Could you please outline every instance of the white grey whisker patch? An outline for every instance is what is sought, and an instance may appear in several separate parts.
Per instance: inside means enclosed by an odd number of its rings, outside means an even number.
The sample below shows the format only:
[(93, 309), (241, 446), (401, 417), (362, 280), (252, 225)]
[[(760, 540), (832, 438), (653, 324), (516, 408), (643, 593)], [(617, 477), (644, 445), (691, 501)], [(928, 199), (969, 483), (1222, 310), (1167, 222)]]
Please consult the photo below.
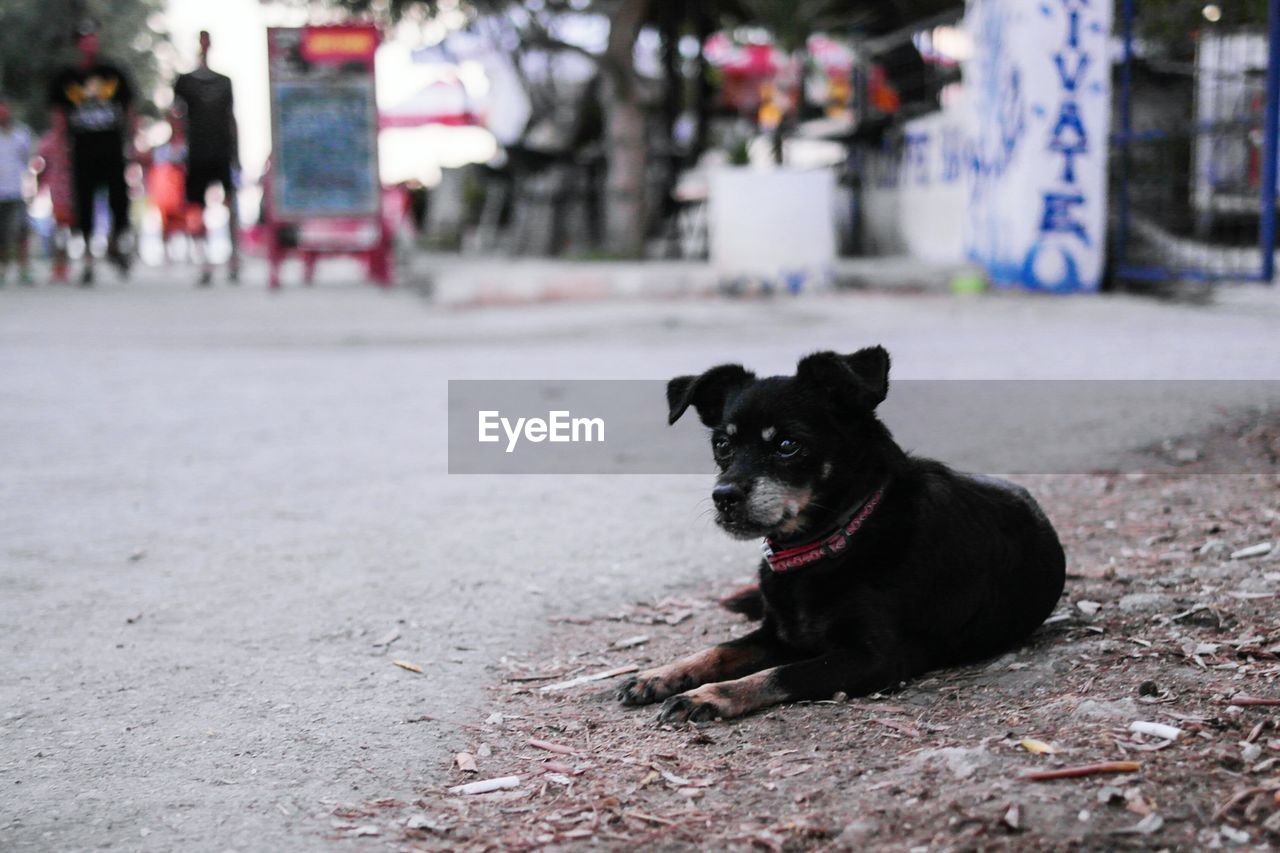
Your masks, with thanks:
[(801, 515), (813, 496), (808, 488), (789, 486), (767, 477), (760, 477), (753, 481), (747, 501), (747, 517), (754, 523), (771, 528), (776, 528), (779, 533), (789, 533), (798, 526)]
[(725, 428), (726, 433), (731, 436), (736, 435), (737, 430), (737, 426), (734, 424), (727, 424)]
[(774, 427), (767, 427), (762, 432), (762, 438), (764, 441), (769, 442), (773, 440), (777, 433), (776, 428)]

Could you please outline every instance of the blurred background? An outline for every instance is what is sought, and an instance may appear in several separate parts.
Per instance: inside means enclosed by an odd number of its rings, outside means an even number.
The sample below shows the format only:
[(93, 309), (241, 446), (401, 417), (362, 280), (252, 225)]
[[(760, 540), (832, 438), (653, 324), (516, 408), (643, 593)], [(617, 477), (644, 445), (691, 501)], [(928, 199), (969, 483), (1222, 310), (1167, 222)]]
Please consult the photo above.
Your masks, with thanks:
[[(150, 266), (190, 257), (187, 237), (204, 225), (215, 262), (229, 255), (228, 216), (215, 188), (200, 222), (174, 226), (149, 173), (173, 133), (174, 79), (198, 66), (202, 30), (210, 37), (209, 65), (231, 79), (238, 138), (234, 196), (248, 254), (314, 263), (328, 255), (385, 251), (388, 270), (369, 257), (368, 277), (386, 282), (427, 252), (440, 259), (522, 257), (693, 262), (683, 288), (733, 291), (820, 289), (884, 276), (888, 267), (856, 260), (897, 258), (893, 273), (970, 291), (990, 284), (1074, 293), (1157, 282), (1270, 280), (1275, 222), (1275, 16), (1268, 0), (1216, 4), (1183, 0), (1013, 3), (1007, 0), (852, 2), (741, 0), (684, 5), (632, 0), (319, 0), (286, 2), (170, 0), (11, 0), (0, 13), (0, 82), (18, 120), (39, 136), (50, 129), (49, 84), (60, 67), (77, 62), (76, 28), (98, 26), (101, 55), (122, 68), (137, 86), (128, 178), (136, 255)], [(371, 26), (377, 50), (366, 74), (368, 108), (355, 119), (334, 102), (314, 97), (301, 115), (286, 104), (290, 84), (334, 90), (342, 57), (314, 58), (273, 75), (266, 30), (311, 33)], [(270, 204), (272, 150), (291, 181), (334, 180), (338, 168), (375, 170), (381, 196), (330, 208)], [(49, 254), (57, 227), (38, 156), (25, 191), (39, 254)], [(671, 289), (662, 275), (621, 282), (619, 268), (604, 274), (606, 290)], [(377, 144), (334, 143), (353, 127)], [(447, 264), (416, 279), (461, 275)], [(104, 216), (98, 218), (98, 254), (109, 240)]]
[[(1276, 578), (1280, 294), (1274, 286), (1278, 106), (1280, 102), (1280, 0), (436, 0), (0, 0), (0, 291), (0, 849), (315, 850), (328, 838), (347, 845), (338, 804), (404, 802), (458, 781), (451, 763), (495, 717), (493, 685), (511, 673), (600, 670), (648, 652), (612, 643), (635, 631), (607, 617), (668, 596), (704, 602), (739, 585), (759, 559), (756, 543), (731, 543), (710, 524), (707, 475), (451, 474), (451, 380), (543, 380), (537, 404), (564, 404), (563, 379), (651, 380), (623, 399), (643, 441), (667, 429), (664, 381), (732, 361), (765, 375), (791, 372), (804, 353), (884, 344), (894, 359), (887, 422), (917, 452), (986, 469), (1079, 472), (1029, 483), (1064, 536), (1072, 571), (1117, 579), (1184, 577), (1187, 600), (1167, 603), (1170, 631), (1192, 603), (1229, 613), (1244, 570), (1272, 599)], [(1030, 396), (985, 396), (963, 381), (916, 409), (917, 439), (894, 411), (904, 380), (1023, 380)], [(1129, 656), (1094, 652), (1124, 677), (1073, 688), (1109, 702), (1138, 688)], [(1210, 798), (1166, 812), (1173, 832), (1212, 813), (1241, 775), (1230, 770)], [(653, 627), (686, 649), (706, 643), (700, 617)], [(1172, 497), (1160, 478), (1120, 475), (1133, 452), (1141, 471), (1186, 469)], [(585, 616), (621, 633), (594, 645), (568, 630)], [(955, 827), (955, 801), (939, 796), (910, 807)], [(1108, 644), (1156, 624), (1143, 610), (1110, 630)], [(1060, 812), (1073, 833), (1081, 807), (1121, 815), (1089, 795)], [(800, 802), (782, 785), (775, 814), (790, 824)], [(1021, 676), (1076, 685), (1054, 665)], [(403, 826), (383, 823), (382, 844), (401, 850)], [(946, 736), (979, 742), (967, 719)], [(483, 773), (506, 766), (499, 740)], [(837, 823), (858, 811), (827, 799)]]

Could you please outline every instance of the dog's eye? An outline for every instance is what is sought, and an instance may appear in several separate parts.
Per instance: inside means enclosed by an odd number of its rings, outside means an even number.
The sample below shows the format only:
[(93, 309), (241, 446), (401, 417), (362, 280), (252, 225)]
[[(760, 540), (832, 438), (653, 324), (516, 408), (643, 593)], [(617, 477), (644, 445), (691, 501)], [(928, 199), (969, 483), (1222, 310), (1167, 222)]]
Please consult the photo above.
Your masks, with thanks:
[(776, 455), (781, 458), (791, 458), (797, 455), (801, 451), (801, 446), (799, 442), (789, 439), (783, 439), (777, 444)]
[(713, 452), (717, 460), (723, 460), (732, 455), (732, 447), (729, 439), (725, 436), (721, 435), (713, 438)]

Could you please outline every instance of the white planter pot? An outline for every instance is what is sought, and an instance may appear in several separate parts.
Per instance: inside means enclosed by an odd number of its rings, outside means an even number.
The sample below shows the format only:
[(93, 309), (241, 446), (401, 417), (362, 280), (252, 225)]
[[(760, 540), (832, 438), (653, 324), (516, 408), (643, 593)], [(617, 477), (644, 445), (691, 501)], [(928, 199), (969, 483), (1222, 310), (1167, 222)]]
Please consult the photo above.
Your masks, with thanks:
[(827, 286), (831, 280), (836, 254), (834, 206), (835, 178), (831, 170), (798, 171), (794, 170), (757, 171), (748, 167), (722, 167), (711, 172), (709, 190), (709, 247), (711, 263), (722, 282), (764, 285), (794, 292)]

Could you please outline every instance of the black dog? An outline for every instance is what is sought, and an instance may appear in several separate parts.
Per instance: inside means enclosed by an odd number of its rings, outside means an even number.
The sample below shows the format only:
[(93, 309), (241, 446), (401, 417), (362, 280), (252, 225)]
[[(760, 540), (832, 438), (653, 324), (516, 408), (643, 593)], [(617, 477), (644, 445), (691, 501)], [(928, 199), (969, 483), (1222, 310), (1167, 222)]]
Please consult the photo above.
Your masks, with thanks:
[(907, 455), (874, 413), (888, 392), (889, 354), (878, 345), (845, 356), (823, 351), (800, 360), (795, 376), (759, 379), (739, 365), (720, 365), (697, 377), (679, 376), (667, 385), (670, 424), (692, 406), (712, 432), (712, 448), (721, 472), (712, 493), (719, 525), (734, 537), (767, 539), (759, 577), (764, 623), (750, 634), (632, 678), (617, 693), (624, 704), (646, 704), (666, 699), (659, 719), (670, 721), (736, 717), (779, 702), (870, 693), (931, 669), (991, 657), (1022, 641), (1053, 611), (1064, 585), (1064, 552), (1049, 521), (1026, 489), (997, 479), (955, 472), (940, 463)]

